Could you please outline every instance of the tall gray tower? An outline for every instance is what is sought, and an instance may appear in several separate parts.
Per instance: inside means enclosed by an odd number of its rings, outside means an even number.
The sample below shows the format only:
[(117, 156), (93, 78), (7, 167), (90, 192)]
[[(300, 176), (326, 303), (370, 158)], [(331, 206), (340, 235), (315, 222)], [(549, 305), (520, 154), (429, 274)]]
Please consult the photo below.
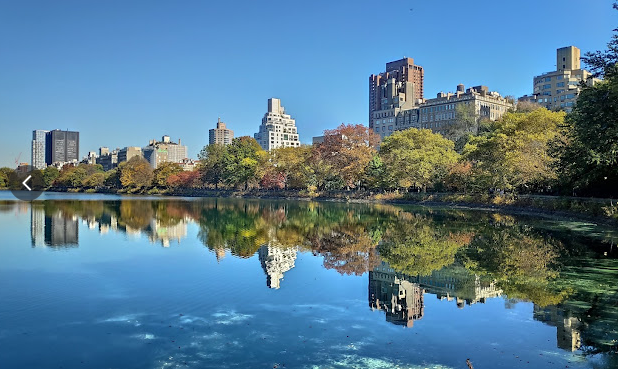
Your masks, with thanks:
[(45, 130), (33, 130), (32, 147), (32, 153), (31, 166), (35, 169), (44, 169), (46, 165), (46, 134), (49, 132)]

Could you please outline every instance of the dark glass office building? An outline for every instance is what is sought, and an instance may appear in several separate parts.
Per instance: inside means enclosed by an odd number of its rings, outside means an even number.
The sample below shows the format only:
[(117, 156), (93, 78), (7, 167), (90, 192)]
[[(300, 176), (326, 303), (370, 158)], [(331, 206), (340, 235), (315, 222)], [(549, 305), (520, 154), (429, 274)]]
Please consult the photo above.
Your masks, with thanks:
[(79, 132), (69, 131), (54, 130), (46, 133), (46, 144), (45, 146), (46, 150), (45, 161), (48, 166), (58, 162), (63, 163), (75, 161), (79, 161)]

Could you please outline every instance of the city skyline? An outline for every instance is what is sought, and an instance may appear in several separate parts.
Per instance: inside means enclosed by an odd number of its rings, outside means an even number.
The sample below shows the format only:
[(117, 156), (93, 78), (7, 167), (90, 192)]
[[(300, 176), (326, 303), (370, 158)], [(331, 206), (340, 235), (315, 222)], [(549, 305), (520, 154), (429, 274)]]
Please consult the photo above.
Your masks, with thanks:
[[(280, 97), (294, 114), (303, 143), (310, 144), (310, 138), (343, 122), (367, 125), (367, 75), (381, 71), (385, 62), (410, 57), (425, 69), (425, 97), (431, 97), (460, 83), (468, 86), (487, 85), (504, 95), (521, 96), (532, 93), (532, 77), (554, 69), (555, 49), (574, 44), (584, 52), (603, 49), (615, 22), (610, 0), (577, 6), (580, 17), (596, 20), (585, 24), (571, 22), (567, 28), (551, 4), (517, 4), (518, 7), (479, 1), (480, 14), (464, 4), (415, 4), (412, 12), (407, 4), (392, 2), (410, 14), (410, 40), (389, 43), (368, 25), (374, 22), (375, 2), (320, 4), (291, 5), (274, 3), (265, 5), (247, 4), (233, 22), (248, 22), (257, 26), (251, 35), (231, 32), (218, 39), (209, 38), (209, 30), (226, 22), (213, 15), (227, 12), (229, 5), (189, 3), (182, 7), (156, 2), (145, 11), (142, 3), (136, 2), (121, 8), (113, 4), (27, 4), (2, 4), (0, 28), (6, 36), (0, 37), (0, 46), (13, 52), (0, 63), (1, 76), (0, 128), (9, 133), (9, 142), (0, 154), (0, 166), (12, 166), (21, 151), (23, 158), (29, 156), (32, 131), (41, 128), (82, 131), (80, 146), (85, 153), (101, 146), (127, 147), (158, 131), (176, 137), (188, 137), (189, 157), (194, 157), (208, 141), (208, 132), (215, 118), (222, 115), (238, 136), (252, 136), (263, 114), (263, 101), (271, 96)], [(267, 27), (259, 22), (275, 9), (285, 20), (283, 25), (291, 31), (275, 35), (288, 58), (268, 59)], [(545, 14), (544, 27), (562, 30), (548, 38), (518, 21), (530, 14)], [(324, 17), (322, 29), (316, 29), (311, 16), (299, 20), (296, 16), (300, 14)], [(252, 92), (251, 96), (234, 94), (235, 86), (241, 83)], [(434, 27), (435, 18), (447, 26), (441, 31)], [(308, 52), (318, 43), (324, 49), (323, 53)], [(250, 64), (244, 73), (224, 72), (241, 69)], [(461, 19), (477, 20), (471, 27)], [(575, 1), (567, 1), (564, 6), (581, 5)], [(205, 46), (191, 48), (200, 39)], [(345, 13), (344, 28), (338, 22)], [(337, 75), (335, 79), (328, 78), (328, 73)], [(37, 25), (29, 28), (30, 19)], [(323, 88), (326, 80), (331, 87)]]

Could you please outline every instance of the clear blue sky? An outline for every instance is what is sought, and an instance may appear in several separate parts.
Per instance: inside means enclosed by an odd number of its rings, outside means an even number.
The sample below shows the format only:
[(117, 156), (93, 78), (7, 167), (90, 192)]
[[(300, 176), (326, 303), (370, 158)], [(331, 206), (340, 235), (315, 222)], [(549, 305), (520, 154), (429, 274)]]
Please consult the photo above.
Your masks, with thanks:
[(238, 136), (256, 133), (270, 97), (279, 97), (288, 112), (296, 119), (302, 141), (309, 144), (312, 137), (343, 122), (368, 124), (368, 75), (383, 71), (385, 63), (408, 55), (425, 68), (425, 98), (442, 91), (452, 91), (459, 82), (467, 86), (482, 84), (505, 95), (519, 96), (531, 92), (532, 76), (554, 69), (556, 48), (575, 44), (584, 51), (604, 49), (618, 23), (618, 12), (611, 9), (612, 0), (512, 1), (479, 0), (409, 1), (398, 0), (226, 1), (130, 1), (126, 0), (66, 1), (0, 0), (0, 131), (4, 140), (0, 146), (0, 166), (12, 166), (21, 151), (21, 161), (30, 162), (31, 131), (35, 129), (67, 129), (80, 131), (80, 157), (101, 147), (145, 146), (149, 140), (166, 134), (187, 144), (193, 158), (207, 142), (208, 132), (220, 116)]

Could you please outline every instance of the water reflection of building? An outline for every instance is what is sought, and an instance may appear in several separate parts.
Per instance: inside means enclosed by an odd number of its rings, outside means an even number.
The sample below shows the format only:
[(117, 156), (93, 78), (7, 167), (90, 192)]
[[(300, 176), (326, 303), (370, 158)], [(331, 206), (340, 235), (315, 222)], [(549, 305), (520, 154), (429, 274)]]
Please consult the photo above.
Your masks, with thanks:
[(74, 216), (69, 217), (59, 211), (53, 214), (46, 214), (44, 207), (34, 203), (31, 208), (31, 236), (32, 246), (71, 247), (78, 247), (78, 219)]
[(102, 234), (107, 234), (110, 230), (115, 231), (119, 230), (118, 229), (118, 222), (117, 218), (114, 214), (105, 212), (98, 218), (99, 228), (99, 232)]
[(569, 312), (562, 309), (556, 306), (541, 307), (535, 304), (533, 312), (533, 316), (535, 320), (542, 322), (546, 324), (557, 328), (557, 347), (569, 351), (574, 351), (579, 349), (581, 345), (581, 337), (580, 332), (581, 322), (575, 317), (571, 316)]
[(68, 217), (60, 212), (53, 215), (45, 217), (45, 244), (49, 246), (66, 247), (78, 247), (78, 222), (76, 216)]
[(369, 306), (373, 309), (382, 310), (386, 312), (386, 320), (394, 324), (401, 325), (411, 328), (415, 320), (421, 319), (424, 313), (423, 290), (418, 284), (406, 280), (404, 276), (399, 276), (387, 270), (383, 270), (379, 267), (369, 273)]
[[(396, 308), (401, 304), (401, 310), (407, 309), (407, 320), (415, 320), (414, 315), (422, 317), (423, 313), (422, 302), (422, 293), (434, 294), (438, 299), (450, 301), (454, 300), (459, 308), (477, 303), (485, 303), (486, 299), (501, 296), (502, 292), (493, 281), (486, 281), (461, 266), (450, 266), (434, 272), (427, 276), (410, 276), (397, 272), (384, 261), (369, 274), (369, 300), (371, 308), (378, 308), (383, 310)], [(406, 298), (402, 304), (399, 296), (414, 296), (417, 291), (421, 296), (419, 305), (415, 303), (416, 298), (410, 299)], [(387, 310), (387, 320), (395, 318), (389, 318)], [(419, 289), (414, 291), (411, 286)], [(375, 301), (380, 300), (380, 305)]]
[(471, 305), (477, 303), (485, 303), (487, 299), (501, 296), (502, 292), (493, 281), (484, 281), (479, 276), (472, 273), (463, 267), (457, 266), (450, 266), (434, 272), (427, 276), (418, 276), (412, 279), (421, 285), (427, 292), (436, 295), (440, 300), (445, 299), (449, 301), (455, 300), (458, 307), (463, 308), (466, 304)]
[(297, 252), (295, 248), (284, 248), (268, 245), (262, 245), (258, 251), (259, 259), (263, 269), (267, 277), (267, 287), (276, 289), (280, 288), (280, 281), (283, 277), (283, 274), (294, 267)]
[(90, 216), (90, 217), (82, 219), (82, 222), (87, 225), (90, 230), (100, 229), (99, 223), (95, 217), (94, 216)]
[(32, 247), (39, 247), (45, 245), (44, 235), (45, 231), (45, 212), (43, 206), (32, 202), (31, 211), (31, 237)]
[(226, 256), (226, 252), (225, 248), (221, 247), (217, 247), (216, 249), (215, 247), (215, 253), (217, 261), (218, 262), (220, 262)]
[(111, 231), (116, 232), (122, 232), (131, 237), (139, 237), (145, 234), (152, 243), (161, 242), (162, 247), (169, 247), (172, 242), (180, 243), (181, 240), (187, 237), (187, 232), (188, 218), (180, 219), (177, 223), (173, 224), (152, 218), (146, 226), (133, 226), (121, 221), (121, 218), (112, 212), (105, 212), (97, 217), (93, 217), (83, 218), (83, 222), (91, 229), (98, 229), (101, 234), (106, 234)]
[(154, 243), (155, 242), (160, 241), (163, 247), (170, 247), (170, 241), (175, 241), (179, 244), (181, 240), (187, 237), (187, 222), (185, 219), (181, 219), (177, 224), (170, 225), (159, 220), (153, 219), (150, 223), (146, 230), (149, 240)]

